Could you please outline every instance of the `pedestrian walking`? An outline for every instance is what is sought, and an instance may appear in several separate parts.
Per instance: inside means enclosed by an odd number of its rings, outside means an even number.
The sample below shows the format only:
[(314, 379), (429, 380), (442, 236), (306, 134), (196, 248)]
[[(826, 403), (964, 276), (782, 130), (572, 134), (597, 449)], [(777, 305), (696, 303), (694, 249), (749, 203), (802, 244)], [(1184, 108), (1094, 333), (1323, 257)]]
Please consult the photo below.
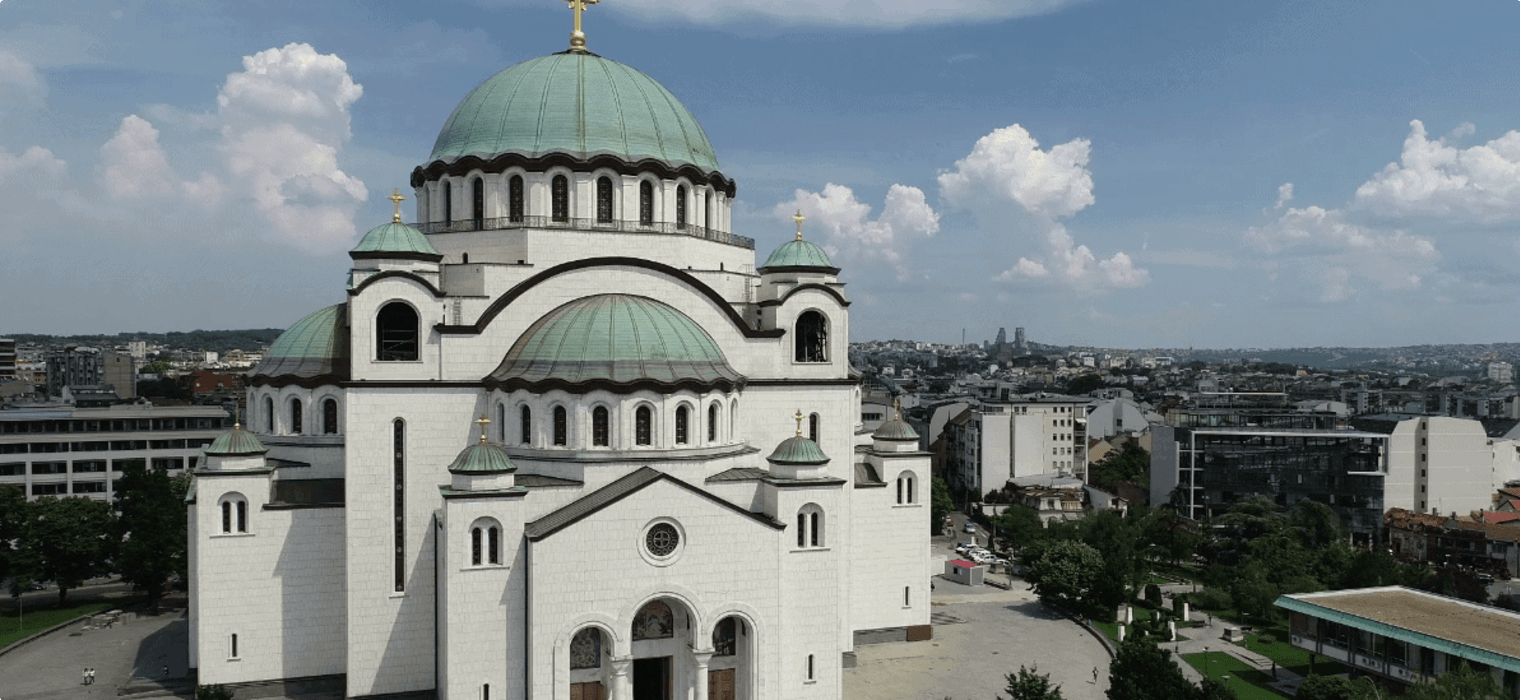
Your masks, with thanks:
[(96, 680), (96, 670), (91, 666), (88, 671), (89, 685), (94, 685)]
[(1097, 667), (1094, 667), (1092, 672), (1093, 678), (1093, 682), (1095, 685), (1098, 679), (1099, 671)]
[(88, 666), (82, 670), (81, 679), (81, 685), (89, 685), (89, 671)]

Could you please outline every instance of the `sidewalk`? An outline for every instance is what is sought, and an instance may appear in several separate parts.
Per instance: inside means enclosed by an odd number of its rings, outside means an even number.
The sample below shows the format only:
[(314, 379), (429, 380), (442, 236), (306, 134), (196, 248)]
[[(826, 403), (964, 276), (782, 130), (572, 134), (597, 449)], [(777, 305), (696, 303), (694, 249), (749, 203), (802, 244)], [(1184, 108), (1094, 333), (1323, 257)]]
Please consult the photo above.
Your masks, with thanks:
[[(1204, 676), (1181, 658), (1182, 654), (1211, 653), (1225, 653), (1277, 679), (1271, 686), (1288, 695), (1295, 695), (1303, 677), (1286, 669), (1275, 666), (1270, 658), (1224, 639), (1225, 627), (1236, 626), (1204, 612), (1193, 610), (1190, 614), (1190, 620), (1206, 622), (1205, 626), (1193, 627), (1179, 627), (1178, 635), (1188, 638), (1184, 641), (1163, 643), (1159, 646), (1174, 653), (1174, 660), (1193, 683), (1201, 682)], [(1192, 587), (1185, 585), (1162, 586), (1163, 591), (1174, 592), (1190, 591)]]

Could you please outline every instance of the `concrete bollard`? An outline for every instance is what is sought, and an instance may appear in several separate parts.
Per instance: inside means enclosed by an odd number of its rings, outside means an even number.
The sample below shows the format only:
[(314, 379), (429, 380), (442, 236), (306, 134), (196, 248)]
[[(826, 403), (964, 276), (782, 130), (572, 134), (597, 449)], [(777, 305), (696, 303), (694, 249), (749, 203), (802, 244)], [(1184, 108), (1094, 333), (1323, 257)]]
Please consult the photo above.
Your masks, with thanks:
[(1168, 621), (1168, 625), (1169, 641), (1177, 642), (1176, 621)]
[(1133, 610), (1131, 605), (1125, 605), (1124, 610), (1124, 622), (1127, 624), (1133, 624)]
[(1118, 642), (1121, 643), (1125, 640), (1125, 635), (1126, 629), (1124, 624), (1120, 624), (1117, 629)]
[(1189, 620), (1190, 610), (1190, 604), (1185, 601), (1182, 606), (1182, 614), (1181, 619), (1185, 621)]

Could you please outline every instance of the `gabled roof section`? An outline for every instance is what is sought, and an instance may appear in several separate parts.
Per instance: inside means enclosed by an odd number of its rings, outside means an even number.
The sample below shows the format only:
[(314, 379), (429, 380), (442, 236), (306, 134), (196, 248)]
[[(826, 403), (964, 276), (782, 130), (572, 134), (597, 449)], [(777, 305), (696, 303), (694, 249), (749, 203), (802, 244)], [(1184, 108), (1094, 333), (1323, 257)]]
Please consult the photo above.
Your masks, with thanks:
[(751, 512), (688, 483), (650, 467), (643, 467), (583, 497), (526, 525), (524, 529), (525, 537), (530, 541), (539, 541), (659, 481), (666, 480), (697, 495), (757, 522), (777, 530), (785, 529), (785, 524), (763, 514)]

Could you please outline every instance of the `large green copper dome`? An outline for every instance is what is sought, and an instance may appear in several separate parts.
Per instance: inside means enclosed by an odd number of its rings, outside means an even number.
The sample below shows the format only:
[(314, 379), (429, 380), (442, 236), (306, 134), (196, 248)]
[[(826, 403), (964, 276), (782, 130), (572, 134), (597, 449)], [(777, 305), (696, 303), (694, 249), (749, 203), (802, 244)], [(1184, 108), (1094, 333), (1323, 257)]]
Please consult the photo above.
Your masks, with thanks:
[(470, 154), (486, 159), (502, 153), (516, 153), (533, 158), (557, 151), (584, 158), (606, 153), (631, 162), (652, 158), (676, 166), (687, 163), (712, 172), (719, 168), (714, 150), (696, 119), (669, 91), (647, 75), (624, 64), (589, 53), (566, 52), (531, 59), (505, 69), (478, 86), (455, 108), (436, 140), (428, 162), (451, 161)]
[(558, 388), (570, 390), (690, 387), (695, 388), (730, 388), (745, 379), (732, 368), (711, 336), (689, 317), (665, 303), (645, 297), (620, 294), (605, 294), (581, 298), (560, 306), (536, 321), (519, 338), (487, 381), (511, 387)]
[(826, 253), (817, 245), (799, 238), (785, 243), (772, 252), (764, 264), (760, 266), (760, 270), (772, 269), (774, 270), (804, 268), (830, 271), (837, 273), (838, 269), (833, 266)]
[(264, 359), (249, 373), (249, 377), (274, 379), (278, 378), (295, 379), (347, 379), (349, 371), (349, 351), (346, 304), (340, 304), (320, 309), (298, 321), (278, 337), (270, 347)]

